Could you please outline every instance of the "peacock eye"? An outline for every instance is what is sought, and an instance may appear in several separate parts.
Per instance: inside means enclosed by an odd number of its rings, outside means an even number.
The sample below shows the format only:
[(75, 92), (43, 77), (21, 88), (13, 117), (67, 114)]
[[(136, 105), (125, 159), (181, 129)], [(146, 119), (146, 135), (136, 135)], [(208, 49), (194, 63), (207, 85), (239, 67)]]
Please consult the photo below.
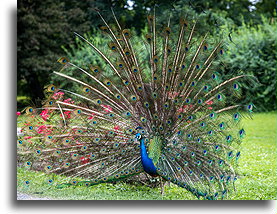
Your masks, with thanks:
[(141, 139), (141, 135), (139, 134), (137, 134), (136, 137), (139, 141)]

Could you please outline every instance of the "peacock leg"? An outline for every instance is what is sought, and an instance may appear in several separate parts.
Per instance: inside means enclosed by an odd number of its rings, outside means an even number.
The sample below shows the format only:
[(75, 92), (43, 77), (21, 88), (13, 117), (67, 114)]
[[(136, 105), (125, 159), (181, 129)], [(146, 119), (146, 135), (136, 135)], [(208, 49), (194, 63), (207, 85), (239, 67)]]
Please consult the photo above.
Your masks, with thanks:
[(162, 197), (164, 193), (164, 189), (165, 183), (163, 183), (163, 179), (164, 178), (160, 177), (160, 180), (161, 192)]

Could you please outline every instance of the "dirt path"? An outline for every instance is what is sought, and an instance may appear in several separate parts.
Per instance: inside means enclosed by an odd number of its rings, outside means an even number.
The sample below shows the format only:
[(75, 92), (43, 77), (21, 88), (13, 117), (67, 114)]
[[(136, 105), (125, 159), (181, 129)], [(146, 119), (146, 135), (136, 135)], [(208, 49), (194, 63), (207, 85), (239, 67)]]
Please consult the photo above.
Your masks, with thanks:
[(41, 198), (33, 196), (23, 193), (17, 192), (17, 200), (52, 200), (48, 198)]

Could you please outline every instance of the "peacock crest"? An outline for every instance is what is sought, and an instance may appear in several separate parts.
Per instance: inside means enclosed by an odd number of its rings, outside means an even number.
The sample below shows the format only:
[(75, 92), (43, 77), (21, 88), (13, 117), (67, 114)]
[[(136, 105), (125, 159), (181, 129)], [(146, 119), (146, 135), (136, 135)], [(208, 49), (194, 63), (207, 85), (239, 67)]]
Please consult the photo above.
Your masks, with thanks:
[(252, 113), (254, 105), (250, 103), (243, 103), (241, 82), (249, 81), (251, 77), (245, 74), (233, 76), (222, 72), (224, 65), (223, 59), (228, 43), (222, 35), (217, 38), (211, 37), (209, 33), (201, 34), (197, 31), (198, 20), (192, 20), (182, 15), (177, 23), (172, 21), (172, 17), (168, 17), (165, 23), (159, 24), (155, 11), (147, 16), (148, 32), (138, 43), (133, 31), (121, 26), (113, 11), (114, 24), (108, 23), (98, 10), (97, 12), (103, 24), (99, 29), (110, 41), (102, 47), (97, 47), (82, 35), (75, 33), (77, 37), (89, 46), (102, 63), (81, 65), (65, 57), (59, 58), (60, 69), (53, 72), (69, 86), (64, 88), (57, 85), (50, 85), (45, 88), (47, 97), (40, 108), (30, 107), (26, 109), (26, 122), (21, 126), (22, 135), (18, 136), (18, 165), (33, 170), (43, 171), (50, 175), (54, 174), (65, 175), (65, 182), (58, 184), (59, 188), (75, 185), (84, 185), (89, 186), (105, 182), (110, 182), (128, 178), (143, 173), (171, 182), (189, 191), (198, 198), (211, 199), (225, 198), (233, 189), (233, 183), (238, 177), (235, 169), (240, 156), (239, 145), (246, 132), (240, 124), (241, 118)]

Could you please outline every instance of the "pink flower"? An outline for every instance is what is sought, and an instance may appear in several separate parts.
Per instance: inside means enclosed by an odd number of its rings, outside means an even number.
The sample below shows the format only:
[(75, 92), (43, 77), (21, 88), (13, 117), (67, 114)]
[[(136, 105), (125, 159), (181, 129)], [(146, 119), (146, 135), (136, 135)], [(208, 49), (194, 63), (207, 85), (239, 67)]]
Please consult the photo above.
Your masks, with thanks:
[(184, 109), (180, 108), (176, 111), (180, 113), (184, 111), (182, 110)]
[(31, 139), (33, 137), (29, 136), (25, 136), (24, 139)]
[(103, 107), (105, 112), (108, 112), (106, 113), (112, 112), (112, 110), (111, 106), (107, 105), (101, 105), (101, 107)]
[(210, 110), (214, 108), (210, 107), (208, 107), (209, 110), (210, 108)]
[(89, 119), (93, 119), (95, 114), (93, 113), (90, 114), (92, 115), (87, 118)]
[(16, 112), (16, 115), (19, 116), (21, 115), (21, 112)]
[(180, 92), (168, 92), (168, 95), (169, 99), (173, 99), (180, 94), (178, 93)]
[(74, 102), (71, 98), (69, 98), (63, 101), (63, 102), (71, 104), (75, 103)]
[(64, 95), (64, 94), (65, 93), (60, 91), (55, 93), (54, 93), (52, 97), (54, 97), (52, 98), (56, 100), (60, 98)]
[(120, 126), (116, 125), (115, 127), (114, 125), (114, 130), (119, 130), (120, 128)]
[(43, 120), (46, 121), (50, 115), (48, 114), (49, 110), (48, 109), (44, 109), (46, 110), (43, 110), (40, 114)]
[[(66, 111), (65, 110), (64, 115), (66, 119), (70, 119), (71, 117), (71, 111)], [(62, 117), (62, 114), (59, 115)]]
[(38, 135), (39, 134), (44, 133), (47, 128), (46, 125), (41, 125), (43, 126), (39, 126), (37, 130)]
[(40, 134), (48, 135), (52, 133), (52, 129), (46, 126), (47, 125), (41, 125), (43, 126), (38, 126), (37, 133)]
[(213, 101), (211, 100), (209, 101), (207, 101), (206, 104), (208, 105), (212, 105), (213, 103)]

